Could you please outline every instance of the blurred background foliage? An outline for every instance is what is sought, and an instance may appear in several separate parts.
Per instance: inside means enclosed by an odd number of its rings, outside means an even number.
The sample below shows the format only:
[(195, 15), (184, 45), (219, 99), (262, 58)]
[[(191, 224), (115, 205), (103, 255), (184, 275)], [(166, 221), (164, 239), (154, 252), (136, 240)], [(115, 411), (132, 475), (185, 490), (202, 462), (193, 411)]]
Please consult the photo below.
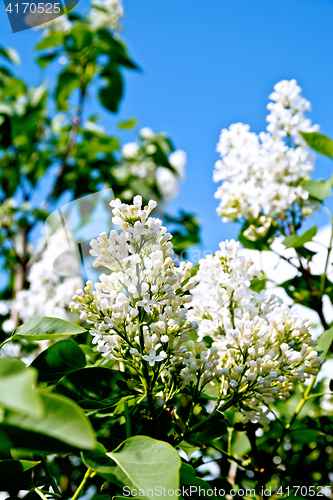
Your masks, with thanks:
[[(93, 4), (86, 17), (73, 13), (56, 19), (45, 25), (36, 47), (36, 60), (42, 68), (59, 60), (61, 64), (55, 81), (33, 88), (15, 76), (15, 64), (19, 64), (19, 56), (14, 49), (1, 47), (0, 90), (0, 226), (1, 299), (6, 300), (7, 314), (0, 316), (2, 323), (11, 318), (7, 331), (19, 324), (19, 314), (9, 303), (21, 290), (30, 286), (26, 276), (36, 257), (36, 244), (47, 216), (65, 200), (69, 201), (111, 187), (115, 196), (127, 202), (137, 193), (141, 194), (145, 204), (152, 198), (159, 202), (160, 216), (164, 217), (168, 201), (177, 195), (178, 183), (184, 175), (186, 154), (176, 149), (169, 137), (163, 133), (155, 133), (147, 127), (141, 131), (136, 142), (125, 144), (122, 148), (119, 136), (122, 129), (136, 128), (136, 120), (132, 118), (118, 124), (118, 130), (107, 131), (97, 123), (99, 107), (113, 114), (118, 112), (124, 92), (124, 79), (126, 71), (140, 71), (138, 64), (131, 59), (125, 44), (120, 38), (118, 31), (122, 7), (112, 4)], [(199, 222), (193, 214), (182, 212), (177, 217), (167, 216), (174, 229), (176, 251), (185, 258), (188, 246), (199, 243)], [(87, 100), (95, 105), (96, 113), (88, 116), (85, 107)]]

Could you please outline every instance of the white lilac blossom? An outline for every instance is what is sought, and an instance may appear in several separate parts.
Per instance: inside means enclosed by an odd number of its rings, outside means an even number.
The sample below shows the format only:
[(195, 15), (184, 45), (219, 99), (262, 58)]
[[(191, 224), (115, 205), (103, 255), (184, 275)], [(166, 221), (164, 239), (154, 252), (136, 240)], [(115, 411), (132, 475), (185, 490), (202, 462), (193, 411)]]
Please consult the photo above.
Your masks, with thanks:
[[(43, 30), (43, 36), (48, 36), (52, 32), (56, 31), (62, 32), (68, 34), (72, 27), (72, 22), (68, 19), (67, 14), (61, 14), (60, 16), (53, 19), (49, 22), (49, 14), (45, 13), (41, 13), (43, 14), (38, 14), (38, 18), (40, 22), (39, 26), (34, 26), (34, 30)], [(31, 16), (31, 21), (33, 25), (36, 21), (36, 16)], [(30, 19), (27, 19), (28, 24)]]
[(192, 264), (182, 262), (179, 267), (174, 266), (172, 237), (162, 225), (161, 220), (149, 216), (152, 210), (156, 206), (156, 202), (152, 200), (142, 209), (142, 196), (135, 196), (132, 205), (122, 203), (118, 198), (110, 203), (113, 208), (113, 223), (120, 227), (121, 231), (112, 230), (109, 235), (102, 233), (98, 238), (91, 241), (91, 253), (95, 258), (94, 267), (102, 266), (108, 270), (108, 274), (101, 274), (94, 290), (89, 280), (84, 290), (78, 290), (74, 296), (71, 306), (73, 312), (79, 312), (82, 319), (93, 325), (90, 331), (94, 338), (93, 342), (98, 344), (98, 349), (106, 359), (121, 360), (132, 365), (133, 361), (140, 364), (142, 359), (153, 365), (169, 357), (182, 358), (186, 348), (184, 344), (188, 339), (187, 333), (197, 327), (196, 323), (186, 321), (187, 305), (192, 299), (188, 291), (197, 284), (195, 278), (191, 278)]
[(106, 360), (117, 360), (129, 365), (140, 373), (145, 365), (150, 366), (159, 374), (166, 387), (172, 384), (179, 388), (184, 387), (195, 375), (200, 378), (201, 387), (221, 373), (217, 371), (218, 349), (207, 350), (202, 343), (197, 348), (189, 341), (188, 333), (197, 328), (196, 322), (187, 320), (188, 306), (192, 299), (189, 291), (196, 286), (197, 280), (191, 276), (192, 264), (183, 262), (176, 266), (173, 257), (172, 237), (162, 225), (161, 220), (150, 216), (152, 209), (156, 207), (156, 202), (151, 200), (143, 209), (141, 196), (135, 196), (132, 205), (124, 204), (118, 198), (110, 203), (113, 208), (113, 222), (121, 228), (120, 232), (113, 230), (109, 234), (103, 233), (96, 239), (91, 240), (91, 253), (95, 258), (94, 267), (102, 266), (108, 270), (108, 274), (101, 274), (93, 289), (92, 281), (88, 281), (83, 291), (78, 289), (71, 304), (72, 311), (80, 313), (80, 317), (91, 325), (90, 333), (94, 337), (93, 342)]
[(169, 154), (168, 159), (169, 163), (174, 170), (170, 168), (156, 164), (152, 155), (156, 152), (156, 145), (152, 142), (163, 134), (155, 134), (150, 128), (146, 127), (140, 130), (140, 142), (130, 142), (123, 145), (121, 152), (123, 159), (123, 163), (127, 168), (131, 175), (143, 178), (155, 178), (163, 202), (167, 203), (178, 195), (179, 191), (179, 182), (185, 178), (185, 169), (187, 161), (187, 157), (185, 152), (181, 150), (176, 150)]
[(119, 31), (121, 28), (119, 21), (124, 15), (124, 11), (123, 6), (121, 0), (92, 0), (92, 7), (89, 14), (88, 19), (94, 29), (98, 29), (107, 28), (113, 31)]
[(224, 222), (237, 221), (247, 222), (249, 227), (244, 232), (245, 237), (251, 240), (255, 240), (267, 235), (272, 227), (282, 227), (285, 221), (300, 219), (312, 213), (317, 207), (317, 203), (309, 200), (308, 193), (300, 185), (302, 180), (308, 179), (314, 167), (314, 158), (298, 132), (318, 130), (303, 113), (311, 109), (310, 103), (301, 96), (301, 89), (294, 80), (285, 80), (276, 84), (270, 98), (273, 102), (268, 104), (269, 110), (267, 132), (262, 132), (258, 135), (250, 130), (249, 126), (242, 123), (233, 124), (227, 129), (222, 130), (217, 148), (222, 158), (216, 162), (213, 178), (216, 183), (222, 181), (214, 196), (220, 201), (217, 211)]
[[(123, 5), (121, 0), (92, 0), (90, 10), (87, 16), (87, 20), (92, 29), (109, 29), (114, 32), (120, 31), (121, 27), (119, 21), (124, 15)], [(68, 34), (74, 24), (68, 19), (67, 14), (63, 14), (56, 18), (48, 22), (49, 15), (41, 12), (38, 16), (40, 24), (34, 27), (35, 30), (43, 30), (43, 36), (48, 36), (51, 32), (58, 31)], [(31, 16), (31, 23), (33, 26), (36, 20), (35, 16)], [(29, 23), (29, 18), (27, 18), (27, 22)]]
[(291, 137), (296, 144), (306, 145), (299, 131), (304, 131), (308, 132), (318, 130), (318, 125), (312, 125), (311, 120), (306, 117), (304, 113), (312, 110), (310, 102), (301, 95), (302, 89), (297, 84), (296, 79), (290, 80), (283, 80), (277, 83), (274, 87), (274, 91), (268, 96), (271, 101), (266, 107), (270, 112), (267, 117), (268, 124), (267, 129), (274, 137)]
[(168, 168), (160, 166), (156, 169), (156, 178), (158, 187), (163, 196), (166, 201), (170, 201), (170, 200), (178, 195), (179, 191), (179, 180), (184, 180), (185, 176), (185, 168), (187, 161), (186, 153), (181, 150), (177, 150), (170, 154), (169, 158), (169, 162), (174, 169), (175, 169), (175, 173)]
[(124, 158), (129, 159), (135, 159), (135, 158), (139, 151), (139, 145), (135, 142), (130, 142), (123, 145), (121, 152)]
[(259, 421), (266, 418), (269, 404), (276, 399), (284, 400), (290, 396), (295, 381), (303, 382), (311, 376), (316, 374), (323, 361), (312, 347), (316, 345), (309, 332), (310, 322), (299, 317), (286, 306), (277, 297), (255, 292), (250, 287), (251, 281), (256, 273), (253, 263), (238, 254), (239, 244), (232, 240), (220, 244), (220, 250), (214, 255), (210, 255), (200, 261), (197, 276), (199, 283), (191, 292), (193, 299), (188, 317), (199, 324), (198, 334), (200, 340), (207, 336), (213, 340), (212, 348), (218, 353), (216, 367), (222, 374), (221, 383), (222, 405), (231, 400), (242, 413), (246, 421)]
[(29, 288), (18, 293), (16, 298), (13, 302), (13, 306), (18, 312), (20, 319), (24, 322), (43, 316), (55, 317), (69, 321), (73, 320), (73, 317), (68, 306), (72, 296), (76, 289), (82, 286), (83, 282), (81, 276), (68, 277), (64, 277), (54, 270), (53, 265), (56, 258), (60, 253), (68, 248), (68, 244), (64, 234), (60, 231), (53, 234), (48, 240), (48, 244), (45, 247), (45, 242), (40, 242), (43, 249), (40, 253), (38, 260), (32, 264), (28, 277)]

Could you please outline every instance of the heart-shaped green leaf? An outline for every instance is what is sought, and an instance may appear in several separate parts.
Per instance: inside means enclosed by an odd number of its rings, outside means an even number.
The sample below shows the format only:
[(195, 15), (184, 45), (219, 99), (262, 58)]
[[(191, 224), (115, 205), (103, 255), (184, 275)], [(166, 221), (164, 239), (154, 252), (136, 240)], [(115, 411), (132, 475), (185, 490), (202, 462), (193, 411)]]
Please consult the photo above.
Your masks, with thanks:
[(106, 454), (119, 465), (114, 470), (113, 474), (125, 485), (138, 490), (143, 490), (146, 499), (155, 500), (154, 493), (156, 487), (167, 490), (173, 490), (174, 494), (167, 497), (172, 500), (176, 500), (175, 490), (179, 487), (179, 470), (181, 465), (181, 461), (178, 452), (168, 443), (144, 436), (136, 436), (125, 440), (115, 451)]

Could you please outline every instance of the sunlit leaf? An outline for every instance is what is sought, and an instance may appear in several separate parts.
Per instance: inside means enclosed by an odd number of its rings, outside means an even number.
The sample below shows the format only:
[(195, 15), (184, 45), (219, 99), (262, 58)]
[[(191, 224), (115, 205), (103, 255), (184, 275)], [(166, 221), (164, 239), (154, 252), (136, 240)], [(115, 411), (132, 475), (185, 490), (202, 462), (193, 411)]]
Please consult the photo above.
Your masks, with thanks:
[(85, 332), (85, 329), (77, 325), (58, 318), (48, 317), (42, 317), (31, 320), (25, 323), (14, 330), (12, 337), (14, 339), (43, 340), (65, 338), (74, 335), (80, 334)]

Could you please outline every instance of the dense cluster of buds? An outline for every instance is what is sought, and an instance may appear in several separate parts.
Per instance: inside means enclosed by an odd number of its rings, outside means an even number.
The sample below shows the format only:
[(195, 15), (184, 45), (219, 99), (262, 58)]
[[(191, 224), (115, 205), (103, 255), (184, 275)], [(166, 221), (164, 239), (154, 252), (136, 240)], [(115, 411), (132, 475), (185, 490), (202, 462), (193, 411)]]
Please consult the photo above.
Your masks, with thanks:
[(252, 262), (238, 255), (239, 244), (232, 240), (220, 244), (220, 251), (201, 260), (199, 270), (196, 276), (199, 282), (198, 286), (192, 291), (193, 299), (189, 317), (199, 324), (198, 334), (201, 339), (207, 336), (211, 337), (213, 341), (212, 347), (219, 353), (217, 367), (222, 374), (221, 382), (222, 404), (232, 401), (243, 414), (246, 420), (259, 421), (265, 418), (268, 408), (268, 404), (276, 399), (284, 400), (290, 396), (294, 381), (303, 382), (312, 375), (316, 374), (323, 361), (312, 346), (316, 345), (309, 332), (310, 322), (299, 317), (283, 304), (279, 298), (255, 292), (249, 287), (256, 272)]
[[(277, 298), (253, 291), (250, 286), (256, 271), (252, 262), (238, 255), (239, 244), (232, 241), (220, 244), (220, 251), (201, 260), (197, 276), (191, 277), (192, 264), (181, 262), (179, 267), (175, 266), (171, 237), (159, 219), (149, 216), (157, 202), (151, 201), (142, 209), (142, 198), (136, 195), (132, 205), (123, 204), (118, 198), (110, 203), (113, 208), (113, 223), (120, 227), (121, 231), (112, 230), (109, 235), (103, 233), (95, 240), (91, 241), (91, 254), (95, 257), (94, 266), (103, 266), (108, 272), (100, 275), (98, 283), (93, 286), (91, 281), (74, 295), (70, 308), (91, 325), (90, 333), (94, 336), (93, 342), (106, 360), (117, 360), (135, 369), (141, 374), (150, 366), (156, 381), (159, 376), (166, 387), (180, 390), (189, 384), (196, 387), (196, 394), (202, 391), (207, 383), (216, 378), (220, 389), (220, 405), (237, 406), (247, 420), (259, 421), (265, 418), (269, 403), (277, 399), (283, 400), (290, 396), (294, 381), (303, 382), (317, 371), (323, 361), (313, 348), (315, 344), (309, 332), (310, 323), (301, 319)], [(189, 332), (198, 329), (198, 342), (189, 341)], [(206, 337), (210, 337), (213, 342), (210, 348), (206, 347)]]
[(235, 221), (247, 221), (248, 227), (244, 233), (245, 237), (254, 241), (267, 235), (272, 226), (281, 225), (285, 219), (300, 219), (312, 213), (317, 207), (317, 203), (309, 199), (308, 192), (301, 187), (301, 182), (308, 178), (314, 167), (313, 158), (299, 132), (303, 131), (308, 132), (317, 129), (303, 113), (311, 109), (310, 103), (301, 96), (301, 89), (294, 80), (276, 83), (273, 93), (269, 96), (272, 101), (268, 106), (269, 111), (267, 132), (262, 132), (258, 135), (250, 130), (249, 126), (242, 123), (233, 124), (227, 129), (222, 130), (217, 148), (222, 158), (215, 163), (214, 182), (222, 182), (214, 196), (221, 201), (217, 210), (224, 222)]
[[(143, 210), (141, 196), (135, 196), (132, 205), (124, 204), (118, 198), (110, 203), (113, 208), (113, 223), (120, 227), (121, 231), (112, 230), (109, 235), (103, 233), (95, 240), (91, 241), (91, 254), (95, 257), (94, 266), (102, 266), (108, 270), (108, 274), (101, 274), (93, 289), (92, 282), (88, 281), (84, 290), (78, 290), (74, 296), (71, 308), (73, 312), (79, 312), (82, 319), (93, 325), (90, 331), (99, 350), (107, 360), (118, 360), (140, 371), (145, 363), (158, 370), (165, 380), (170, 380), (175, 372), (182, 381), (188, 379), (188, 373), (181, 372), (193, 362), (191, 351), (185, 344), (188, 340), (188, 333), (197, 328), (196, 322), (187, 320), (188, 306), (192, 299), (189, 291), (195, 287), (197, 280), (191, 276), (192, 264), (183, 262), (176, 266), (173, 257), (172, 237), (162, 225), (161, 220), (149, 216), (157, 202), (151, 201)], [(210, 360), (214, 352), (201, 355)], [(204, 358), (200, 366), (201, 369), (205, 364)]]

